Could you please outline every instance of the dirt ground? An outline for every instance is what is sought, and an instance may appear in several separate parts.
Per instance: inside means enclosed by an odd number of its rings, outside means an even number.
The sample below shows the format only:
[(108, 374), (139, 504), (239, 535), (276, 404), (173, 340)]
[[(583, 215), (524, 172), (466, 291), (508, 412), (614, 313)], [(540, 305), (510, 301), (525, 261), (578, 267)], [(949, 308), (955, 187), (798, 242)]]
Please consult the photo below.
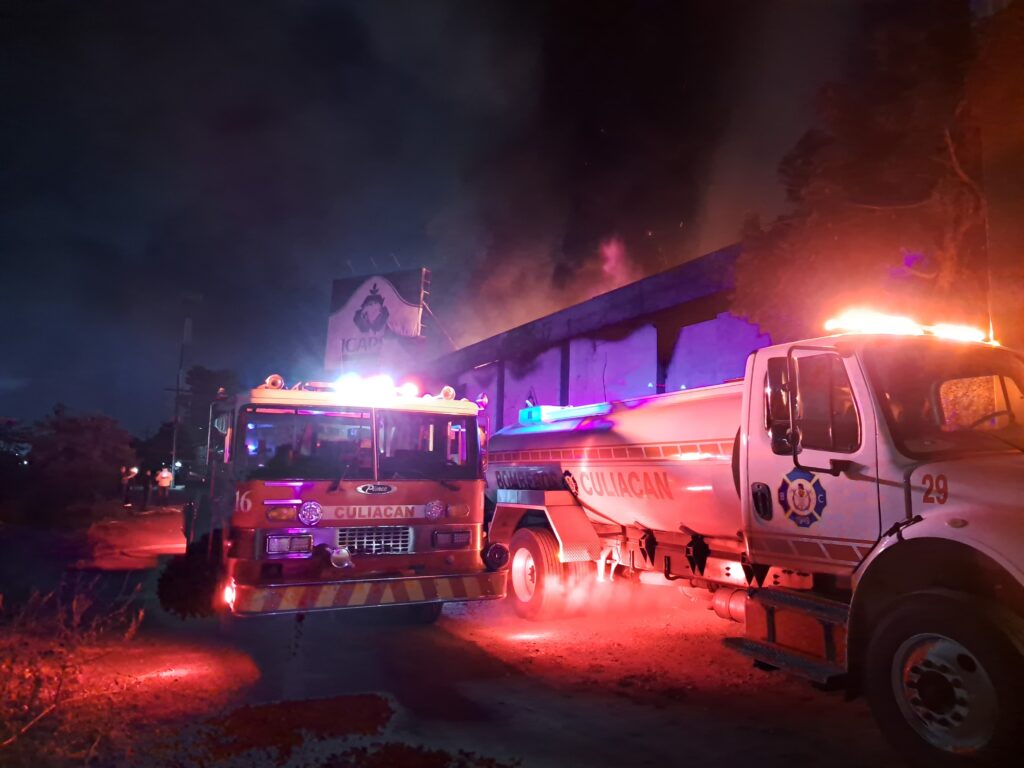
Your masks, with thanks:
[(670, 766), (710, 761), (717, 766), (828, 764), (832, 766), (896, 765), (862, 702), (845, 702), (840, 694), (822, 692), (777, 673), (764, 673), (722, 648), (720, 639), (739, 630), (700, 606), (689, 604), (672, 588), (621, 586), (604, 591), (589, 614), (540, 624), (519, 619), (505, 602), (450, 606), (435, 627), (404, 627), (381, 615), (311, 614), (299, 625), (290, 616), (225, 624), (215, 619), (183, 622), (156, 612), (134, 642), (112, 647), (87, 667), (81, 689), (100, 693), (93, 705), (81, 701), (70, 722), (104, 738), (87, 765), (272, 766), (390, 765), (399, 766)]

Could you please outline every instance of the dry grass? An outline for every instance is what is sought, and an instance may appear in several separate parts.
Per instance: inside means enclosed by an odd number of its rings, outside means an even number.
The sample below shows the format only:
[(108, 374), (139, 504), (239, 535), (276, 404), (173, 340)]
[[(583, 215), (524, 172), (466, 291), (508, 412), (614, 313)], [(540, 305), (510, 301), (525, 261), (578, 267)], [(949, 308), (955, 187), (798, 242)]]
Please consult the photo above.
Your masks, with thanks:
[(111, 639), (130, 640), (138, 630), (144, 612), (133, 605), (138, 589), (102, 604), (96, 598), (98, 582), (83, 583), (79, 579), (45, 594), (35, 592), (23, 604), (6, 606), (0, 593), (0, 764), (7, 766), (57, 766), (90, 764), (114, 727), (111, 707), (101, 706), (105, 700), (119, 691), (89, 690), (82, 685), (82, 670), (102, 655), (111, 653), (108, 643)]

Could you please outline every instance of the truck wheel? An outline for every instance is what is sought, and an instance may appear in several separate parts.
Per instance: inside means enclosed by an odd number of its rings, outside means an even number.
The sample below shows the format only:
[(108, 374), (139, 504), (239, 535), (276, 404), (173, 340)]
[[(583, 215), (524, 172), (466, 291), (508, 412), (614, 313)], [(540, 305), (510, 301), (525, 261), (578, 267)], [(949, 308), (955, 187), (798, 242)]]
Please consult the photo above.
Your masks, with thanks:
[(569, 588), (581, 580), (587, 564), (580, 563), (562, 564), (558, 558), (558, 541), (550, 530), (542, 528), (520, 528), (513, 536), (510, 543), (510, 556), (509, 596), (518, 615), (530, 619), (541, 619), (552, 618), (565, 612)]
[(912, 765), (1004, 765), (1019, 734), (1017, 729), (1022, 720), (1022, 696), (1017, 687), (1024, 670), (1010, 643), (983, 614), (965, 602), (940, 595), (921, 595), (904, 600), (883, 619), (867, 645), (864, 669), (864, 692), (880, 729)]
[(187, 546), (185, 555), (176, 555), (171, 558), (160, 575), (157, 586), (157, 594), (161, 607), (166, 611), (182, 618), (205, 617), (213, 615), (217, 589), (221, 585), (223, 570), (221, 557), (222, 539), (222, 529), (218, 529)]

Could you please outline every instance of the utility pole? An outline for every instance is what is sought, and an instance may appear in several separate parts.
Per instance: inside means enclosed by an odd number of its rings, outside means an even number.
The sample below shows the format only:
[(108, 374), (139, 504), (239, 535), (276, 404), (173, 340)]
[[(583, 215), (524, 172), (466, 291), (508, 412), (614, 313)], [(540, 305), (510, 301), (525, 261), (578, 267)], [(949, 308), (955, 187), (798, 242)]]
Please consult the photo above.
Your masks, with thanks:
[(192, 328), (192, 317), (186, 317), (184, 321), (182, 337), (179, 352), (179, 362), (177, 371), (176, 384), (174, 390), (174, 402), (171, 457), (171, 473), (175, 476), (172, 480), (172, 484), (176, 484), (177, 462), (177, 444), (180, 421), (180, 407), (182, 390), (185, 353), (185, 346), (191, 342)]

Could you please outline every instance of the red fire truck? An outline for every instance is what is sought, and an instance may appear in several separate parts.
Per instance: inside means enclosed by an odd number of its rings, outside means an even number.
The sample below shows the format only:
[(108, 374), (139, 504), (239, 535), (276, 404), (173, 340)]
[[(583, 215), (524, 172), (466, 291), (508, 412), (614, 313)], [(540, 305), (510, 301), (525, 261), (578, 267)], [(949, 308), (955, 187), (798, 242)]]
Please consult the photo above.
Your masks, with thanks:
[(335, 384), (301, 383), (286, 389), (283, 379), (275, 374), (259, 387), (219, 404), (211, 422), (211, 500), (208, 522), (198, 530), (186, 520), (186, 533), (196, 547), (205, 526), (215, 534), (206, 545), (223, 551), (216, 595), (218, 607), (237, 616), (247, 616), (400, 605), (414, 621), (435, 621), (444, 603), (502, 598), (505, 594), (507, 551), (502, 544), (484, 550), (482, 461), (475, 403), (455, 399), (453, 388), (445, 387), (439, 396), (419, 395), (410, 383), (396, 388), (388, 377), (346, 378)]

